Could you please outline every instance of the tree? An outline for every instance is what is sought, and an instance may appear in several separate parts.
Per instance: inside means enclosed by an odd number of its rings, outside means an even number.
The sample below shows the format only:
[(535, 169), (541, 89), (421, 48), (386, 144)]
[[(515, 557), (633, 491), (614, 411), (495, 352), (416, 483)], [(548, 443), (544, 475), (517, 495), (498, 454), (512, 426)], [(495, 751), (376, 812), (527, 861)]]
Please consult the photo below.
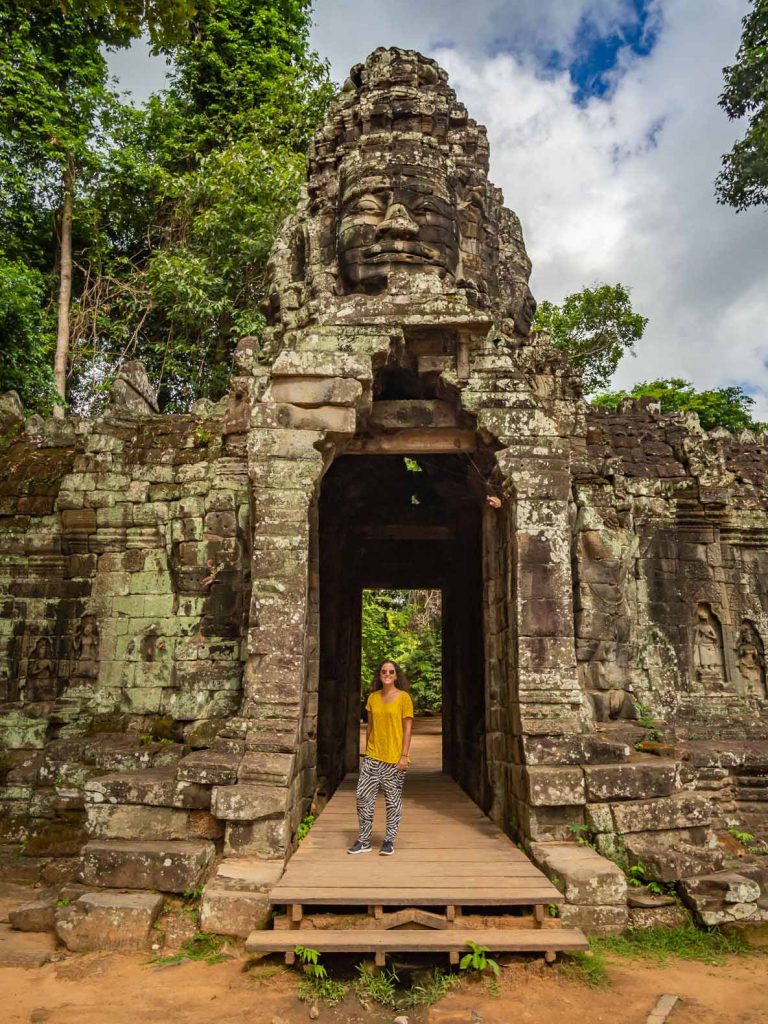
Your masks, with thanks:
[[(327, 68), (309, 48), (310, 4), (308, 0), (85, 0), (19, 4), (0, 0), (0, 253), (6, 257), (0, 273), (17, 263), (42, 276), (39, 350), (56, 356), (58, 393), (75, 391), (82, 409), (91, 408), (107, 377), (128, 355), (145, 360), (167, 410), (186, 409), (197, 396), (219, 397), (226, 390), (232, 349), (239, 336), (260, 332), (263, 271), (277, 226), (294, 203), (303, 174), (304, 148), (332, 93)], [(168, 88), (140, 109), (121, 101), (109, 82), (103, 50), (124, 45), (146, 30), (156, 52), (165, 54), (174, 67)]]
[(735, 63), (723, 69), (725, 86), (718, 102), (731, 120), (749, 117), (744, 137), (735, 143), (731, 151), (722, 157), (723, 169), (716, 179), (716, 196), (719, 203), (730, 205), (740, 212), (751, 206), (768, 203), (768, 0), (753, 0), (751, 11), (742, 19), (742, 36)]
[[(102, 17), (66, 12), (52, 3), (20, 5), (10, 0), (0, 0), (0, 199), (8, 201), (5, 227), (17, 230), (0, 242), (6, 252), (24, 248), (24, 227), (41, 227), (49, 213), (54, 215), (56, 236), (47, 238), (48, 271), (56, 267), (57, 319), (54, 365), (56, 389), (60, 399), (56, 408), (63, 414), (69, 346), (69, 318), (72, 289), (72, 235), (78, 184), (93, 173), (99, 160), (101, 114), (112, 99), (102, 45), (124, 45), (128, 40), (127, 30)], [(44, 252), (37, 252), (38, 260), (45, 262)]]
[(606, 386), (625, 352), (633, 350), (635, 343), (642, 338), (648, 319), (632, 310), (629, 289), (622, 285), (599, 284), (567, 296), (560, 306), (548, 301), (542, 302), (537, 309), (533, 330), (543, 330), (549, 333), (555, 346), (562, 350), (581, 374), (585, 393), (589, 394)]
[(596, 406), (616, 411), (620, 402), (626, 398), (648, 397), (660, 403), (662, 412), (695, 412), (699, 417), (702, 427), (707, 430), (720, 427), (733, 431), (744, 429), (764, 429), (765, 425), (753, 420), (749, 411), (755, 401), (738, 386), (733, 386), (701, 391), (697, 391), (692, 383), (678, 378), (671, 378), (639, 383), (630, 391), (616, 391), (597, 395), (591, 403)]
[(50, 412), (56, 395), (54, 384), (51, 345), (46, 346), (40, 342), (50, 333), (46, 328), (43, 306), (46, 291), (43, 275), (20, 261), (11, 261), (0, 256), (0, 379), (3, 391), (12, 389), (17, 391), (24, 405), (42, 412)]
[(84, 366), (96, 359), (114, 367), (126, 354), (143, 360), (159, 389), (160, 404), (169, 411), (183, 411), (198, 397), (218, 398), (227, 390), (233, 346), (242, 335), (259, 334), (265, 322), (260, 311), (266, 262), (278, 226), (295, 203), (304, 173), (304, 155), (310, 135), (332, 94), (326, 65), (309, 49), (310, 3), (306, 0), (211, 0), (200, 5), (184, 39), (164, 49), (174, 68), (168, 88), (139, 111), (120, 111), (115, 121), (111, 168), (101, 179), (98, 207), (102, 212), (102, 260), (81, 310)]

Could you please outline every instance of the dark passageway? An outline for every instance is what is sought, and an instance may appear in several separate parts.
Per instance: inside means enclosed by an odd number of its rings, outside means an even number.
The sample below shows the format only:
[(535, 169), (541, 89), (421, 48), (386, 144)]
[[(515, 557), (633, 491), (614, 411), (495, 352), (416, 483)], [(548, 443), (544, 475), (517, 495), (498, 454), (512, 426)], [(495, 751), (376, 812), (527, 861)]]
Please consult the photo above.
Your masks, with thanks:
[(366, 588), (441, 589), (443, 605), (443, 766), (481, 807), (488, 809), (489, 799), (485, 749), (485, 664), (483, 617), (482, 522), (486, 491), (474, 463), (463, 455), (431, 455), (405, 459), (394, 454), (339, 457), (323, 480), (320, 502), (320, 668), (318, 740), (318, 771), (323, 789), (330, 794), (345, 773), (357, 769), (360, 701), (360, 640), (362, 591)]

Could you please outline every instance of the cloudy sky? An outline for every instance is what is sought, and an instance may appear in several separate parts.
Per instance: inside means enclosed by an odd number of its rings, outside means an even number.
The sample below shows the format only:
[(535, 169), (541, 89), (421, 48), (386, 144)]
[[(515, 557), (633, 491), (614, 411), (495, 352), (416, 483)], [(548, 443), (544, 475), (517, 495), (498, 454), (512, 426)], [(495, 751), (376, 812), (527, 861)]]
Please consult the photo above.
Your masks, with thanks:
[[(330, 61), (334, 79), (342, 83), (350, 66), (380, 45), (412, 47), (440, 61), (471, 116), (487, 126), (491, 145), (491, 176), (521, 219), (534, 268), (531, 284), (536, 297), (555, 300), (599, 280), (630, 285), (635, 308), (651, 319), (635, 358), (626, 357), (615, 375), (616, 387), (655, 377), (683, 376), (701, 388), (740, 383), (755, 397), (757, 418), (768, 419), (768, 211), (756, 210), (738, 214), (715, 203), (712, 186), (722, 157), (739, 133), (716, 104), (722, 85), (722, 67), (733, 61), (748, 0), (316, 0), (313, 44)], [(142, 86), (147, 89), (162, 72), (145, 65)], [(129, 75), (132, 79), (138, 54), (133, 53)]]

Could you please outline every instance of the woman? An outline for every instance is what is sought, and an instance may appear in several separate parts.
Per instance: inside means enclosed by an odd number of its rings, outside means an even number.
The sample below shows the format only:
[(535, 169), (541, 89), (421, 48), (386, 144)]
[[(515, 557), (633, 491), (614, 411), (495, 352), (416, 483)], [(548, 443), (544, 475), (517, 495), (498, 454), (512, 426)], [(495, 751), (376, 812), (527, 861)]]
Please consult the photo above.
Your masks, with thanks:
[(406, 690), (407, 682), (402, 671), (393, 660), (385, 660), (378, 668), (371, 693), (366, 704), (367, 713), (365, 754), (362, 758), (356, 796), (359, 825), (359, 839), (347, 850), (349, 854), (371, 853), (371, 836), (376, 798), (380, 788), (384, 791), (386, 810), (386, 831), (380, 854), (386, 856), (394, 854), (394, 843), (400, 822), (402, 803), (402, 791), (408, 764), (413, 722), (413, 703)]

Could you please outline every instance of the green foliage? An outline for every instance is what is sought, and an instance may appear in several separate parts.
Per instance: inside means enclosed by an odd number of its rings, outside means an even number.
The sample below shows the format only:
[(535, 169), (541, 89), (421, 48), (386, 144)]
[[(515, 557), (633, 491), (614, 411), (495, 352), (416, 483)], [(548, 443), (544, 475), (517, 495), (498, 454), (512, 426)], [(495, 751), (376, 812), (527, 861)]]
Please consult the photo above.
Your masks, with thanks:
[(627, 876), (627, 884), (633, 887), (645, 887), (650, 894), (657, 895), (676, 895), (676, 889), (673, 883), (665, 883), (654, 880), (649, 877), (647, 868), (640, 861), (637, 864), (626, 867), (625, 872)]
[(309, 814), (302, 819), (297, 828), (297, 842), (300, 843), (307, 837), (315, 821), (315, 815)]
[(751, 833), (733, 828), (729, 828), (728, 832), (730, 836), (743, 845), (750, 854), (764, 856), (768, 855), (768, 844), (758, 839)]
[(691, 960), (712, 964), (720, 964), (725, 956), (735, 954), (750, 954), (755, 952), (738, 933), (726, 933), (718, 930), (706, 931), (697, 928), (692, 924), (671, 929), (657, 928), (631, 930), (621, 935), (591, 939), (591, 946), (596, 953), (645, 959), (663, 963), (671, 959)]
[(5, 259), (0, 254), (0, 392), (13, 389), (17, 391), (26, 409), (45, 414), (51, 411), (54, 395), (52, 356), (53, 348), (53, 337), (49, 320), (43, 309), (45, 298), (45, 286), (42, 273), (22, 262)]
[(463, 971), (472, 971), (482, 974), (489, 968), (494, 976), (498, 978), (500, 971), (499, 965), (496, 960), (487, 956), (489, 948), (475, 943), (469, 939), (466, 943), (470, 951), (461, 958), (459, 965), (459, 969)]
[(313, 978), (303, 977), (299, 984), (297, 996), (303, 1002), (314, 1002), (318, 1000), (331, 1007), (335, 1006), (345, 998), (349, 987), (342, 982), (327, 977), (321, 978)]
[(677, 378), (638, 383), (631, 391), (618, 391), (599, 394), (592, 399), (592, 404), (615, 412), (620, 402), (626, 398), (634, 399), (648, 397), (659, 403), (662, 412), (696, 412), (705, 431), (720, 426), (732, 431), (744, 429), (764, 430), (764, 425), (753, 420), (749, 411), (754, 401), (741, 387), (732, 386), (698, 392), (690, 382)]
[(606, 387), (622, 356), (642, 338), (648, 319), (632, 310), (629, 289), (618, 283), (616, 285), (600, 284), (566, 296), (560, 306), (548, 301), (541, 302), (537, 310), (533, 327), (536, 331), (547, 331), (556, 347), (562, 350), (581, 374), (585, 393), (589, 394)]
[(299, 985), (298, 998), (306, 1003), (319, 999), (325, 1002), (328, 1006), (333, 1006), (342, 1001), (347, 991), (347, 986), (340, 982), (330, 978), (326, 969), (319, 961), (320, 953), (315, 949), (298, 945), (294, 947), (294, 952), (302, 965), (303, 977)]
[(590, 952), (577, 952), (570, 954), (566, 960), (560, 965), (560, 971), (565, 977), (593, 988), (605, 987), (609, 981), (606, 961), (604, 955), (594, 947)]
[(390, 1009), (395, 1009), (398, 1005), (397, 989), (398, 977), (394, 970), (376, 970), (366, 963), (357, 965), (357, 977), (354, 983), (354, 988), (357, 995), (364, 1000), (368, 999)]
[(442, 636), (439, 591), (365, 590), (363, 594), (362, 621), (361, 684), (364, 697), (369, 693), (377, 666), (387, 657), (392, 658), (400, 664), (409, 680), (416, 713), (438, 713), (442, 706)]
[(182, 898), (185, 903), (190, 906), (197, 906), (200, 902), (205, 887), (205, 883), (201, 883), (194, 887), (186, 889), (182, 894)]
[(320, 952), (313, 948), (296, 945), (293, 951), (295, 955), (299, 960), (303, 967), (304, 972), (308, 977), (315, 978), (327, 978), (327, 973), (326, 968), (319, 963)]
[(567, 826), (568, 830), (575, 839), (579, 845), (586, 846), (594, 848), (594, 833), (589, 825), (581, 823), (572, 823)]
[(665, 736), (663, 731), (657, 728), (656, 723), (657, 720), (652, 709), (638, 698), (633, 696), (632, 700), (636, 713), (636, 720), (640, 726), (648, 730), (647, 739), (651, 742), (660, 742), (664, 740)]
[[(76, 411), (98, 412), (119, 363), (126, 358), (143, 359), (167, 411), (186, 410), (197, 397), (220, 397), (227, 388), (233, 346), (240, 336), (260, 334), (264, 267), (278, 224), (294, 204), (304, 173), (304, 154), (310, 134), (325, 110), (332, 91), (327, 68), (310, 49), (311, 0), (119, 0), (74, 0), (70, 3), (23, 5), (0, 0), (0, 254), (6, 262), (0, 269), (0, 391), (15, 386), (27, 407), (48, 412), (57, 286), (57, 224), (68, 174), (74, 174), (73, 276), (69, 386)], [(166, 56), (172, 69), (168, 86), (141, 108), (132, 106), (117, 94), (108, 78), (105, 51), (126, 45), (143, 31), (148, 32), (155, 52)], [(33, 370), (20, 391), (19, 366)], [(12, 281), (24, 279), (25, 288), (15, 299)]]
[(745, 845), (754, 841), (754, 835), (748, 832), (739, 831), (737, 828), (729, 828), (728, 833), (739, 842)]
[(744, 137), (735, 143), (731, 151), (722, 158), (723, 168), (716, 181), (716, 194), (718, 202), (732, 206), (737, 210), (768, 203), (768, 91), (765, 86), (768, 79), (768, 0), (752, 0), (752, 8), (742, 20), (742, 36), (736, 56), (736, 63), (724, 69), (725, 88), (718, 102), (731, 120), (749, 118)]

